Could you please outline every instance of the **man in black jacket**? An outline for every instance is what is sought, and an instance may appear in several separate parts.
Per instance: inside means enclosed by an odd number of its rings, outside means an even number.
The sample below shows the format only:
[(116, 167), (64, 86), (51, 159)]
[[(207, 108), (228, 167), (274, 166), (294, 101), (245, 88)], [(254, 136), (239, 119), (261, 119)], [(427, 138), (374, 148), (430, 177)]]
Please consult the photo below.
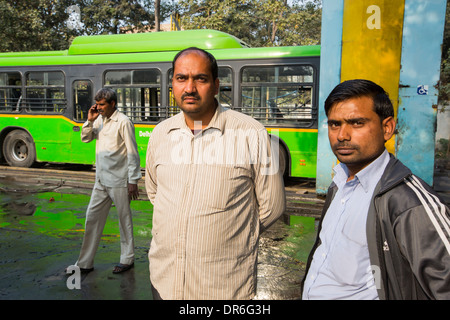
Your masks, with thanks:
[(373, 82), (365, 80), (349, 80), (338, 85), (330, 94), (325, 103), (325, 109), (328, 119), (328, 132), (331, 148), (340, 162), (334, 169), (335, 174), (328, 192), (318, 231), (318, 237), (309, 257), (303, 287), (303, 299), (450, 299), (450, 210), (432, 189), (386, 150), (384, 143), (394, 135), (395, 125), (393, 106), (385, 90)]

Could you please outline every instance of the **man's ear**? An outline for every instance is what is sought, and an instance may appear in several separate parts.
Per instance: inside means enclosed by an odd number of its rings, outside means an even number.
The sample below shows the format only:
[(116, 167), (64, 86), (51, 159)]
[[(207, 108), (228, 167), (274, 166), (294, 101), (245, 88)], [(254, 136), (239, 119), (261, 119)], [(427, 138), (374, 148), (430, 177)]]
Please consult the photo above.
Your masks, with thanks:
[(384, 140), (387, 141), (394, 135), (395, 130), (396, 126), (396, 121), (395, 123), (394, 117), (390, 116), (382, 121), (382, 126), (384, 134)]
[(219, 78), (216, 78), (215, 81), (215, 94), (217, 95), (219, 92), (219, 87), (220, 83)]

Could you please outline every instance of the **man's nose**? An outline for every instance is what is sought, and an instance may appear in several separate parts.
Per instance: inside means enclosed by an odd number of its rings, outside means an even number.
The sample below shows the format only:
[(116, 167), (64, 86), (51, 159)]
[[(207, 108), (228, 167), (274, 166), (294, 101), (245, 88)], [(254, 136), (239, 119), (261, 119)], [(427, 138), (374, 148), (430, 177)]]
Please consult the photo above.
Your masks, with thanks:
[(340, 127), (337, 138), (340, 141), (346, 141), (350, 140), (351, 134), (350, 134), (348, 126), (344, 124)]
[(192, 79), (188, 79), (186, 82), (185, 88), (185, 92), (187, 93), (191, 93), (196, 92), (196, 90), (195, 81)]

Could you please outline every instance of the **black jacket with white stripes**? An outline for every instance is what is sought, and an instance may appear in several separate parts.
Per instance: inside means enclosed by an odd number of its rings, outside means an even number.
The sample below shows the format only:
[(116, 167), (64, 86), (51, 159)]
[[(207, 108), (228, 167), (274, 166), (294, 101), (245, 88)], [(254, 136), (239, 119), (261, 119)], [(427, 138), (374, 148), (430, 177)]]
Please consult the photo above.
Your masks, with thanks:
[[(435, 191), (419, 178), (412, 174), (410, 170), (391, 154), (391, 158), (374, 192), (367, 219), (367, 238), (371, 264), (378, 293), (380, 299), (384, 300), (413, 299), (450, 299), (450, 214), (449, 209)], [(324, 216), (337, 190), (336, 184), (332, 183), (329, 188), (318, 231), (319, 235)], [(320, 243), (318, 236), (308, 260), (307, 271), (311, 262), (315, 250)]]

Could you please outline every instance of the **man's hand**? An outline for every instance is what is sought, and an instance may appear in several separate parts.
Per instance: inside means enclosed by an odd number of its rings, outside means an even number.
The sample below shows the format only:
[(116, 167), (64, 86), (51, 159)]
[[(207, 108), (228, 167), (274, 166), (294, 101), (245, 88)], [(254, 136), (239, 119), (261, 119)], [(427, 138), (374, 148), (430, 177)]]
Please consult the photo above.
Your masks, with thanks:
[(130, 184), (129, 182), (128, 186), (128, 190), (129, 200), (134, 200), (138, 199), (139, 195), (138, 185), (136, 184)]
[(94, 104), (88, 111), (88, 116), (87, 120), (90, 122), (91, 122), (95, 121), (98, 117), (99, 116), (99, 112), (97, 108), (97, 104)]

